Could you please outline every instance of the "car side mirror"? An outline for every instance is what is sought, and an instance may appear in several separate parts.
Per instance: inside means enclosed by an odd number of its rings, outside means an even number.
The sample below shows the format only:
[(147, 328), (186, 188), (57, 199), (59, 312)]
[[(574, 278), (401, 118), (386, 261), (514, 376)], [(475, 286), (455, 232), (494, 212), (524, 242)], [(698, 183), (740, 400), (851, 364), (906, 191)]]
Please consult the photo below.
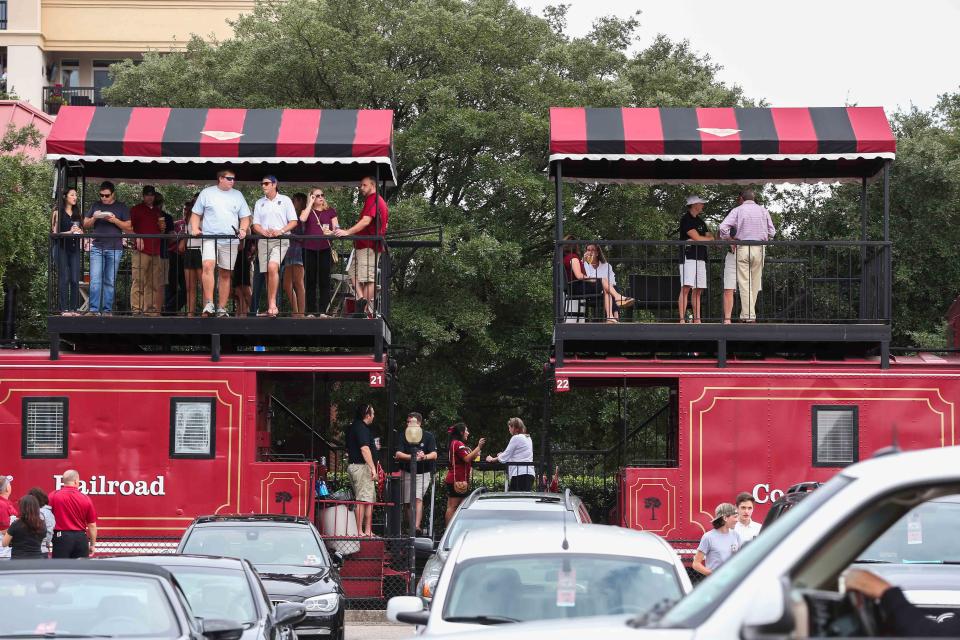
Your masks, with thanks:
[(414, 549), (416, 554), (421, 556), (433, 554), (437, 544), (431, 538), (419, 537), (414, 539)]
[(283, 602), (275, 605), (274, 614), (274, 620), (277, 625), (285, 625), (292, 626), (304, 620), (306, 616), (306, 608), (302, 603), (288, 602)]
[(338, 569), (342, 568), (344, 563), (344, 558), (343, 554), (339, 551), (335, 551), (331, 556), (331, 560), (334, 567)]
[(742, 640), (750, 640), (775, 636), (787, 636), (795, 629), (795, 621), (789, 601), (789, 587), (785, 581), (775, 577), (769, 577), (758, 581), (757, 588), (754, 592), (750, 607), (744, 618), (741, 636)]
[(210, 640), (238, 640), (242, 637), (244, 630), (243, 626), (236, 622), (231, 620), (215, 619), (202, 619), (202, 635)]
[(387, 604), (386, 616), (389, 621), (394, 622), (399, 622), (423, 626), (427, 624), (429, 617), (429, 610), (424, 609), (423, 601), (418, 597), (414, 596), (397, 596), (390, 599)]

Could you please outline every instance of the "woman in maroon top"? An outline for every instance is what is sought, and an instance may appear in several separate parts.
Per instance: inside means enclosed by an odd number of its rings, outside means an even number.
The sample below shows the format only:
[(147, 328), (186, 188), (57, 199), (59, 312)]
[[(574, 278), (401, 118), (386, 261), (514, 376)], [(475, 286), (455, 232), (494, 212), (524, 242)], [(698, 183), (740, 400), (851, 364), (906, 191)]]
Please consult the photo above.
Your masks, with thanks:
[[(448, 428), (448, 457), (449, 465), (445, 480), (448, 496), (445, 520), (448, 524), (460, 504), (469, 493), (469, 484), (472, 461), (479, 458), (481, 450), (485, 442), (485, 438), (480, 438), (476, 447), (471, 450), (467, 444), (469, 436), (469, 430), (466, 424), (460, 422)], [(455, 482), (468, 482), (467, 492), (459, 493), (454, 490)]]
[[(303, 241), (303, 261), (305, 269), (306, 299), (306, 313), (324, 315), (330, 302), (330, 276), (332, 264), (331, 243), (327, 240), (312, 239)], [(306, 206), (300, 214), (301, 227), (303, 235), (332, 235), (334, 230), (339, 229), (337, 211), (327, 203), (322, 189), (314, 186), (310, 191)], [(319, 299), (317, 292), (319, 287)]]
[[(607, 322), (617, 322), (613, 309), (614, 299), (621, 308), (628, 307), (634, 303), (634, 299), (623, 296), (612, 287), (606, 278), (589, 278), (586, 273), (582, 259), (577, 250), (577, 246), (572, 244), (564, 244), (563, 264), (564, 268), (566, 289), (571, 296), (578, 297), (597, 296), (601, 291), (605, 294), (602, 296), (605, 316)], [(576, 240), (573, 236), (567, 235), (563, 240), (568, 241)]]

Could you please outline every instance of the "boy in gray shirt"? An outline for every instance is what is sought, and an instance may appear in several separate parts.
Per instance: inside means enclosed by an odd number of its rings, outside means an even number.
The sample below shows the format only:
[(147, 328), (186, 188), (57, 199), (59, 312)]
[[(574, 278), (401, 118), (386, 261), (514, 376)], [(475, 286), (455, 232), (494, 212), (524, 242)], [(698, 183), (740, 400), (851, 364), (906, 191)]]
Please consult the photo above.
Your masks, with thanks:
[(743, 545), (739, 535), (734, 529), (737, 519), (737, 510), (731, 503), (721, 503), (716, 507), (715, 518), (712, 522), (713, 530), (707, 532), (700, 541), (692, 566), (698, 572), (705, 576), (709, 575), (727, 561)]

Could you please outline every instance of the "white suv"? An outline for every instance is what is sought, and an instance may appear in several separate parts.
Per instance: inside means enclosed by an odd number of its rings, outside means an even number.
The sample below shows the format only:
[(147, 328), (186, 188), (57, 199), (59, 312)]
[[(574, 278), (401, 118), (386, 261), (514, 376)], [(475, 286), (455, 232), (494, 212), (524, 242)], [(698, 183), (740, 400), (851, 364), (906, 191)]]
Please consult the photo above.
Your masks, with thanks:
[[(656, 610), (627, 622), (617, 618), (509, 625), (484, 631), (483, 635), (457, 634), (458, 640), (494, 640), (548, 638), (555, 640), (594, 637), (609, 640), (638, 640), (661, 637), (688, 640), (738, 638), (800, 638), (834, 636), (870, 636), (884, 631), (874, 602), (844, 591), (841, 576), (863, 551), (912, 508), (943, 496), (960, 493), (960, 446), (887, 455), (849, 466), (785, 514), (676, 605), (665, 611)], [(934, 620), (950, 620), (938, 610), (932, 610)]]

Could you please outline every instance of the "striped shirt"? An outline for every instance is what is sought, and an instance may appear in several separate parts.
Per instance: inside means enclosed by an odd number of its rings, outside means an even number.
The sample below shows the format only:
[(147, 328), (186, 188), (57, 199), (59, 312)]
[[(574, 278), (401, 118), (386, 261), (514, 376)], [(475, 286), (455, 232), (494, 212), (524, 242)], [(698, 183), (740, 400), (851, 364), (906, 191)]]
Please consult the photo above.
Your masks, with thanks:
[(719, 228), (721, 238), (730, 238), (732, 229), (736, 229), (736, 240), (765, 241), (773, 237), (776, 231), (769, 213), (766, 209), (750, 199), (733, 209), (724, 219)]

